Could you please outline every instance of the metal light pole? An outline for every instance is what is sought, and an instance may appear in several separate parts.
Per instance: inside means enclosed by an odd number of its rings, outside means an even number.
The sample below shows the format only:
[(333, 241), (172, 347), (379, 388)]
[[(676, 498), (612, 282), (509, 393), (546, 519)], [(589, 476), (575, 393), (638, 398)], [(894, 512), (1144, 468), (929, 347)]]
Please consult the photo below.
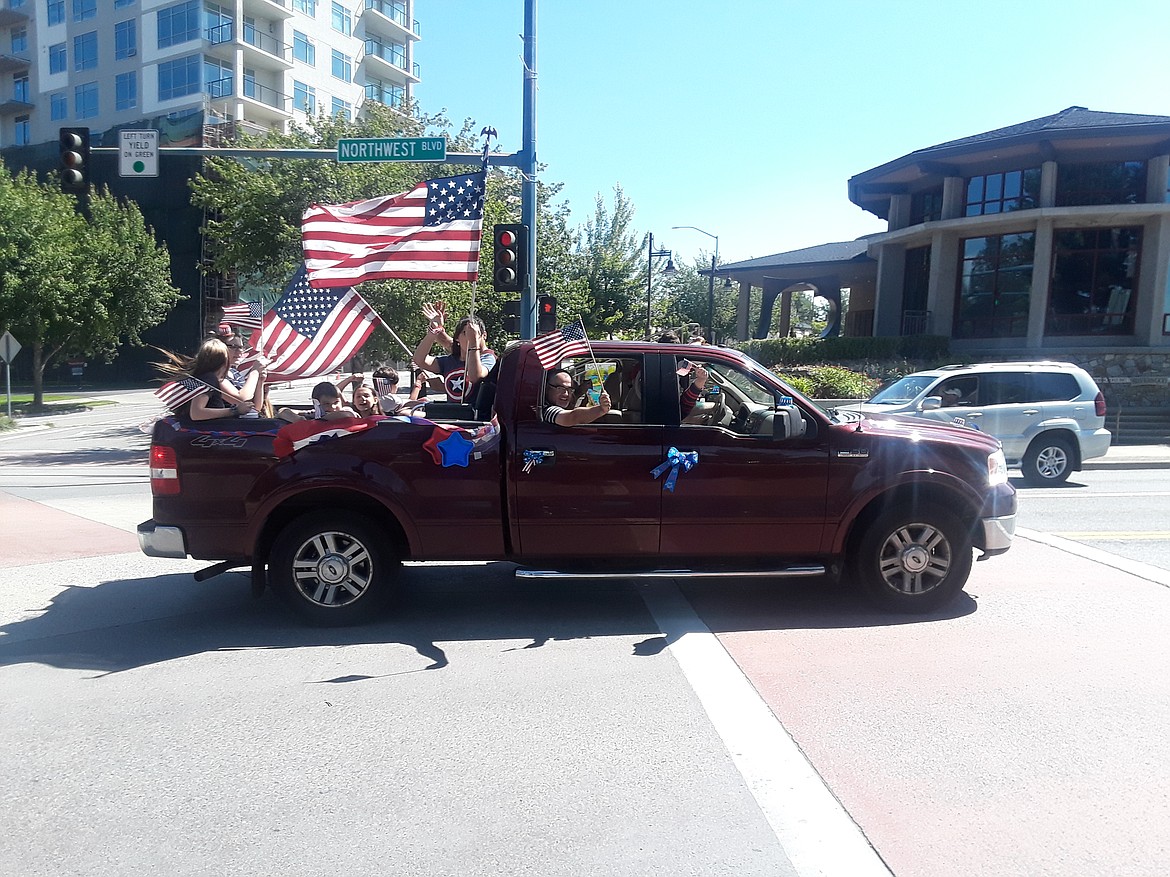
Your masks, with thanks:
[(651, 232), (648, 236), (647, 296), (646, 334), (648, 341), (651, 337), (652, 292), (652, 271), (654, 258), (667, 257), (667, 263), (664, 273), (667, 277), (677, 272), (672, 263), (672, 251), (665, 249), (654, 251), (653, 236)]
[(714, 300), (714, 288), (715, 274), (718, 262), (718, 248), (719, 236), (693, 226), (675, 226), (674, 229), (689, 229), (697, 231), (714, 239), (715, 243), (714, 254), (712, 258), (711, 272), (709, 277), (708, 294), (707, 342), (711, 344), (715, 343), (713, 324)]

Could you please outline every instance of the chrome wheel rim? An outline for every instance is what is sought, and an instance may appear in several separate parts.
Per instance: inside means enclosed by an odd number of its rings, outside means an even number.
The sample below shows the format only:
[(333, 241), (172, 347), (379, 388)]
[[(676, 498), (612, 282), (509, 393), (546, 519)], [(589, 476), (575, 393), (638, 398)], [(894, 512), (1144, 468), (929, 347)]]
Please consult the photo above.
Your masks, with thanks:
[(882, 578), (889, 587), (900, 593), (914, 595), (925, 593), (935, 588), (945, 579), (952, 566), (952, 550), (949, 542), (941, 530), (929, 524), (921, 523), (909, 523), (894, 530), (886, 539), (882, 547), (879, 563), (879, 570)]
[(1068, 464), (1068, 456), (1063, 448), (1059, 446), (1050, 446), (1043, 449), (1038, 455), (1036, 465), (1037, 472), (1042, 477), (1048, 479), (1059, 478), (1064, 472)]
[(338, 531), (328, 531), (313, 535), (299, 546), (293, 558), (293, 580), (298, 594), (313, 604), (326, 608), (338, 608), (352, 604), (366, 593), (373, 578), (374, 571), (372, 557), (366, 546), (352, 535)]

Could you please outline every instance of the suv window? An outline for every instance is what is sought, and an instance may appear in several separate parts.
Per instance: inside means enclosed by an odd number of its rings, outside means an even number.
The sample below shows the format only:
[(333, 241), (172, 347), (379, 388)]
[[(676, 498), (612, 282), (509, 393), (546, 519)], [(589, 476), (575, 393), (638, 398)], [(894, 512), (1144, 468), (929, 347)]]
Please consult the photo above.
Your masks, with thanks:
[(1069, 401), (1075, 399), (1080, 393), (1080, 388), (1074, 375), (1064, 372), (1037, 372), (1032, 375), (1032, 401), (1040, 402), (1051, 401)]
[(992, 372), (984, 375), (982, 379), (982, 393), (981, 404), (987, 405), (1000, 404), (1019, 404), (1034, 401), (1029, 390), (1029, 374), (1022, 372)]

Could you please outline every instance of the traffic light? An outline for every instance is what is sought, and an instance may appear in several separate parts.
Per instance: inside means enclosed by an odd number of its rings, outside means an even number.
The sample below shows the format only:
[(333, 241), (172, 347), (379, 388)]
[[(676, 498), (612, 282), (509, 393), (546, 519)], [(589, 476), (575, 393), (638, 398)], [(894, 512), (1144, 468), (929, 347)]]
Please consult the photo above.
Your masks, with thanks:
[(555, 297), (550, 295), (539, 295), (537, 306), (537, 334), (542, 335), (555, 330), (557, 326), (557, 301)]
[(506, 333), (510, 335), (520, 335), (521, 330), (520, 325), (520, 312), (521, 302), (518, 300), (503, 301), (502, 314), (503, 312), (503, 326)]
[(496, 224), (493, 232), (494, 254), (493, 289), (502, 292), (518, 292), (524, 289), (527, 281), (528, 227), (521, 224)]
[(62, 191), (69, 193), (79, 194), (89, 191), (90, 128), (76, 127), (61, 127), (59, 131), (60, 180)]

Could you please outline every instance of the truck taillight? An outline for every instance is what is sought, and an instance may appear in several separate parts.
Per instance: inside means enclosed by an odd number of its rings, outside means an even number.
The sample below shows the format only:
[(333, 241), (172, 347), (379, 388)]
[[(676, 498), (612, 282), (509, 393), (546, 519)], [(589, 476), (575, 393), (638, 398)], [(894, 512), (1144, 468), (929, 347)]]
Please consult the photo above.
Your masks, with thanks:
[(1095, 405), (1095, 415), (1099, 417), (1105, 417), (1107, 412), (1106, 402), (1102, 392), (1100, 390), (1096, 396), (1094, 401)]
[(180, 484), (175, 449), (168, 447), (152, 445), (150, 452), (150, 479), (152, 494), (156, 496), (163, 495), (175, 495), (180, 493)]

